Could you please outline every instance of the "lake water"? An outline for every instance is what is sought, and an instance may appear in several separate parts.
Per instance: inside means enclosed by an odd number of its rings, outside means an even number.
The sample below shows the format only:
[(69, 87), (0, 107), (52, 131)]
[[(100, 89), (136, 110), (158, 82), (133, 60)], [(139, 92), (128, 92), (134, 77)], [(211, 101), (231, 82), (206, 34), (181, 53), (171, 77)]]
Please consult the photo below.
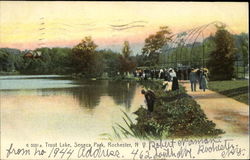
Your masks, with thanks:
[(134, 82), (99, 81), (83, 80), (73, 80), (69, 77), (53, 75), (37, 75), (33, 76), (1, 76), (0, 81), (1, 129), (1, 137), (2, 143), (8, 143), (11, 141), (19, 142), (28, 141), (35, 141), (68, 140), (94, 140), (103, 138), (99, 134), (106, 133), (113, 134), (112, 127), (117, 123), (124, 124), (122, 111), (128, 113), (131, 118), (135, 119), (133, 112), (137, 110), (144, 101), (144, 97), (140, 93), (141, 87)]

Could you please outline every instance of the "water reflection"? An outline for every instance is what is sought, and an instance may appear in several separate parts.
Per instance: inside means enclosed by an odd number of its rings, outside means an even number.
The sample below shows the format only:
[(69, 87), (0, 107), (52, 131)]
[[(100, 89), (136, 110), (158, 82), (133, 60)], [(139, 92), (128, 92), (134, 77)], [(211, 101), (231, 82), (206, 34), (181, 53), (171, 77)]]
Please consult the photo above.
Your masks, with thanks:
[(114, 100), (115, 104), (120, 106), (124, 106), (127, 111), (130, 109), (135, 93), (137, 85), (136, 82), (113, 81), (101, 80), (91, 81), (93, 80), (72, 80), (68, 77), (52, 76), (38, 76), (36, 79), (36, 76), (14, 76), (6, 77), (0, 77), (1, 81), (1, 94), (9, 95), (18, 94), (23, 95), (27, 94), (30, 95), (30, 94), (42, 96), (63, 95), (69, 95), (73, 96), (73, 98), (77, 100), (80, 106), (85, 108), (92, 109), (100, 104), (100, 100), (102, 96), (109, 96)]
[(108, 95), (112, 97), (117, 105), (124, 105), (128, 110), (131, 106), (131, 103), (133, 99), (135, 92), (136, 87), (136, 83), (134, 82), (119, 82), (113, 83), (115, 82), (109, 82), (108, 85)]
[(133, 120), (135, 119), (133, 112), (137, 110), (144, 99), (143, 95), (140, 94), (140, 87), (134, 82), (102, 81), (73, 80), (68, 78), (49, 76), (51, 77), (45, 77), (39, 76), (36, 80), (35, 76), (25, 78), (25, 76), (21, 76), (19, 80), (18, 75), (16, 78), (12, 77), (4, 77), (0, 82), (0, 95), (1, 99), (0, 103), (1, 109), (1, 128), (3, 132), (1, 136), (5, 143), (15, 140), (16, 141), (23, 141), (23, 137), (27, 137), (26, 140), (33, 141), (40, 139), (41, 141), (59, 139), (64, 141), (68, 140), (73, 141), (96, 140), (100, 138), (100, 134), (105, 133), (113, 134), (112, 126), (118, 123), (125, 126), (126, 125), (123, 119), (124, 114), (120, 111), (125, 111)]
[(100, 97), (104, 95), (107, 87), (107, 82), (105, 81), (88, 81), (85, 83), (89, 84), (85, 86), (80, 88), (71, 88), (72, 94), (74, 97), (74, 98), (78, 100), (80, 104), (80, 106), (90, 108), (90, 109), (95, 107), (96, 106), (100, 103)]
[(84, 81), (80, 87), (67, 88), (44, 89), (37, 90), (38, 94), (44, 96), (68, 94), (73, 96), (79, 103), (81, 107), (85, 107), (91, 109), (99, 105), (101, 97), (104, 96), (109, 96), (114, 100), (115, 104), (123, 106), (125, 106), (126, 110), (129, 110), (130, 107), (134, 97), (136, 88), (136, 83), (134, 82), (127, 82), (107, 81)]

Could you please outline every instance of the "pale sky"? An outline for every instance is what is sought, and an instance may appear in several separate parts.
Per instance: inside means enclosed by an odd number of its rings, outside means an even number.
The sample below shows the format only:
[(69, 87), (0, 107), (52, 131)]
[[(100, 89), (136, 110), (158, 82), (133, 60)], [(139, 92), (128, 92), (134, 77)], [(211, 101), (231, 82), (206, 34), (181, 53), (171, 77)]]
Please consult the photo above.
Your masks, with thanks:
[[(157, 31), (159, 27), (165, 25), (169, 26), (173, 33), (183, 31), (215, 21), (220, 21), (228, 25), (234, 33), (248, 32), (248, 3), (244, 2), (88, 2), (70, 1), (72, 2), (62, 1), (49, 2), (43, 1), (0, 1), (0, 47), (6, 47), (24, 49), (32, 49), (45, 46), (48, 47), (53, 47), (57, 46), (62, 47), (71, 47), (77, 44), (86, 36), (91, 36), (99, 47), (103, 47), (107, 46), (111, 47), (116, 45), (121, 46), (126, 39), (133, 45), (142, 44), (147, 36)], [(121, 30), (114, 30), (119, 28), (119, 24)]]

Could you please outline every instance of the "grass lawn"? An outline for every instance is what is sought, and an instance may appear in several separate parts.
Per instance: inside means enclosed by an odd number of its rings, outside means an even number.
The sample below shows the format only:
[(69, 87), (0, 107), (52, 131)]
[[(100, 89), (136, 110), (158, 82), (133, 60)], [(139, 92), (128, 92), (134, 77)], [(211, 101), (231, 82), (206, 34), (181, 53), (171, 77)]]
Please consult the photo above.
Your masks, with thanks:
[(209, 89), (213, 90), (214, 91), (218, 92), (224, 95), (232, 98), (238, 101), (242, 102), (246, 104), (248, 104), (248, 80), (232, 80), (228, 81), (212, 81), (208, 83)]

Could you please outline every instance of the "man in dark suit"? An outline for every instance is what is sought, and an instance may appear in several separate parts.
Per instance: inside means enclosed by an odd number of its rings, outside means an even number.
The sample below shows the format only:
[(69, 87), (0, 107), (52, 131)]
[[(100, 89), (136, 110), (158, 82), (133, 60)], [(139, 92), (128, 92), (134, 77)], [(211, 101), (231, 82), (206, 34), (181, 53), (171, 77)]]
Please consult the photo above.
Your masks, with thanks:
[(152, 113), (154, 109), (154, 105), (156, 98), (156, 97), (153, 91), (149, 90), (148, 91), (142, 90), (141, 91), (141, 92), (145, 97), (147, 103), (147, 107), (149, 112)]

